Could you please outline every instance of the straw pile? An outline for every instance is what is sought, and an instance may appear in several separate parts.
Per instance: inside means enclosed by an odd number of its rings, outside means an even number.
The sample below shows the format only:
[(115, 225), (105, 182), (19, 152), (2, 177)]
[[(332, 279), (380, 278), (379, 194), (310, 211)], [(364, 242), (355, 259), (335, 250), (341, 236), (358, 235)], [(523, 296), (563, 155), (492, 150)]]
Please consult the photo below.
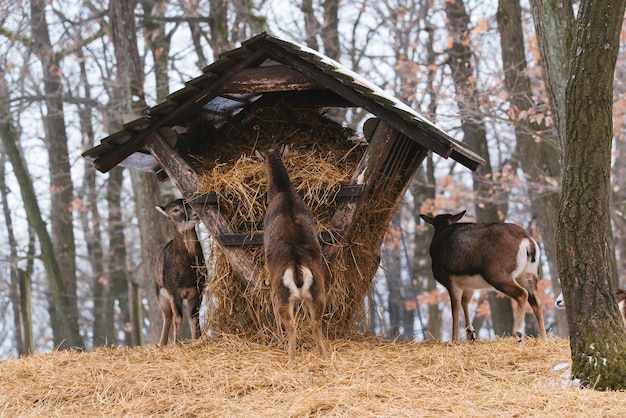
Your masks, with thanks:
[[(266, 204), (267, 181), (260, 162), (253, 154), (254, 149), (262, 150), (286, 143), (290, 147), (285, 162), (295, 189), (305, 192), (304, 200), (311, 210), (320, 231), (331, 231), (330, 223), (339, 203), (334, 196), (340, 187), (348, 184), (365, 150), (364, 142), (354, 132), (332, 121), (317, 109), (297, 109), (285, 103), (278, 102), (268, 107), (266, 103), (236, 120), (210, 131), (205, 140), (209, 144), (207, 154), (198, 161), (202, 173), (201, 194), (215, 192), (220, 196), (218, 209), (235, 233), (251, 234), (262, 231)], [(375, 217), (393, 211), (392, 198), (382, 195), (376, 198), (376, 206), (369, 207), (356, 226), (358, 238), (339, 250), (339, 254), (333, 263), (326, 263), (330, 274), (326, 277), (327, 309), (324, 322), (326, 334), (332, 338), (349, 336), (359, 331), (365, 322), (365, 302), (370, 290), (370, 280), (377, 268), (379, 247), (389, 219), (381, 221)], [(275, 340), (278, 329), (272, 312), (262, 246), (248, 245), (244, 249), (260, 273), (259, 277), (242, 280), (233, 275), (226, 258), (218, 246), (213, 247), (211, 265), (213, 266), (207, 289), (208, 298), (207, 330), (243, 335), (260, 344)], [(301, 308), (298, 324), (307, 324), (302, 318)]]
[(294, 366), (285, 365), (286, 356), (282, 348), (257, 345), (237, 337), (223, 336), (209, 341), (203, 340), (179, 347), (100, 348), (84, 353), (67, 351), (42, 354), (0, 362), (0, 416), (17, 417), (64, 416), (191, 416), (258, 417), (325, 416), (331, 417), (406, 416), (539, 416), (546, 417), (575, 416), (596, 417), (623, 416), (626, 392), (601, 392), (573, 387), (567, 377), (570, 359), (567, 340), (552, 339), (544, 343), (530, 339), (520, 344), (511, 338), (457, 344), (388, 342), (376, 339), (336, 340), (329, 344), (329, 361), (323, 362), (312, 347), (299, 348)]

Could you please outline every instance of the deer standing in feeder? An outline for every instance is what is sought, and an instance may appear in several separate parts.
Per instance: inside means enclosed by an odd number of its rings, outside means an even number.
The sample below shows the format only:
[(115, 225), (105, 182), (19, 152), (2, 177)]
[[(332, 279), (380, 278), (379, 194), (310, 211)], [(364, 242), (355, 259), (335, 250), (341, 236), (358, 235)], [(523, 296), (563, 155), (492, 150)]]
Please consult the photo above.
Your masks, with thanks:
[(421, 218), (434, 227), (434, 234), (430, 247), (433, 274), (435, 279), (447, 288), (450, 296), (453, 322), (452, 339), (457, 342), (459, 338), (459, 311), (462, 306), (465, 320), (467, 339), (476, 340), (476, 333), (471, 323), (468, 306), (475, 289), (494, 288), (517, 301), (513, 330), (520, 342), (524, 332), (523, 323), (527, 300), (530, 304), (538, 323), (539, 337), (546, 338), (541, 302), (537, 294), (537, 286), (540, 264), (540, 250), (535, 240), (520, 226), (509, 223), (457, 223), (465, 213), (464, 211), (455, 215), (444, 214), (433, 217), (421, 214)]
[(174, 321), (174, 339), (177, 344), (182, 340), (183, 307), (183, 301), (187, 300), (188, 318), (193, 339), (200, 338), (201, 330), (199, 322), (199, 312), (202, 301), (206, 277), (206, 268), (202, 250), (195, 228), (199, 221), (198, 214), (182, 199), (177, 199), (164, 206), (156, 206), (157, 211), (167, 217), (173, 237), (162, 249), (158, 257), (154, 274), (158, 302), (161, 308), (163, 316), (163, 326), (159, 346), (165, 346), (168, 342), (171, 325)]
[(285, 327), (288, 339), (288, 362), (294, 360), (296, 343), (296, 326), (294, 318), (294, 308), (297, 301), (304, 300), (310, 315), (312, 333), (321, 355), (326, 358), (326, 353), (322, 331), (322, 318), (326, 307), (325, 277), (320, 243), (316, 226), (312, 214), (296, 191), (290, 179), (283, 160), (288, 149), (285, 145), (282, 149), (273, 148), (263, 152), (255, 151), (257, 157), (262, 161), (268, 184), (267, 207), (264, 222), (264, 236), (265, 258), (268, 267), (272, 305), (277, 324), (281, 323)]

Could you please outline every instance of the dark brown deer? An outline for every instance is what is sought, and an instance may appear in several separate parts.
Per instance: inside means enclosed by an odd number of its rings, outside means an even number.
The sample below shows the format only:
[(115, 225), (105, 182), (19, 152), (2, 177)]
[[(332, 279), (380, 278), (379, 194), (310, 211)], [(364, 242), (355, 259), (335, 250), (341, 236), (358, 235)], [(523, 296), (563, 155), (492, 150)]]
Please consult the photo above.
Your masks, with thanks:
[(468, 305), (475, 289), (494, 288), (516, 300), (517, 304), (513, 331), (521, 342), (523, 335), (523, 323), (527, 300), (530, 304), (537, 320), (540, 338), (546, 338), (541, 302), (537, 294), (540, 266), (540, 250), (535, 240), (520, 226), (509, 223), (457, 223), (465, 213), (464, 211), (455, 215), (444, 214), (433, 217), (421, 214), (421, 218), (434, 227), (434, 234), (430, 247), (433, 274), (435, 279), (447, 288), (450, 295), (453, 323), (452, 340), (459, 341), (459, 311), (462, 306), (465, 320), (467, 339), (476, 340), (476, 333), (470, 321)]
[(322, 318), (326, 307), (325, 276), (317, 229), (312, 215), (304, 202), (298, 195), (290, 179), (283, 160), (288, 150), (286, 146), (281, 149), (275, 148), (262, 152), (256, 151), (256, 155), (262, 160), (268, 183), (267, 208), (264, 220), (264, 236), (265, 258), (269, 274), (272, 305), (277, 324), (281, 323), (285, 327), (288, 339), (288, 362), (294, 360), (296, 343), (296, 329), (294, 317), (294, 308), (297, 301), (304, 300), (310, 315), (312, 333), (322, 356), (326, 358), (326, 353), (322, 331)]
[(206, 268), (202, 248), (197, 236), (196, 227), (199, 221), (199, 217), (193, 209), (181, 199), (177, 199), (164, 206), (156, 206), (157, 210), (167, 217), (173, 237), (162, 249), (157, 260), (154, 276), (156, 285), (157, 298), (163, 314), (163, 326), (159, 346), (165, 346), (168, 342), (172, 320), (174, 324), (174, 341), (178, 344), (182, 340), (183, 302), (187, 300), (188, 316), (192, 336), (192, 340), (201, 337), (201, 330), (199, 320), (199, 312), (202, 301), (206, 277)]

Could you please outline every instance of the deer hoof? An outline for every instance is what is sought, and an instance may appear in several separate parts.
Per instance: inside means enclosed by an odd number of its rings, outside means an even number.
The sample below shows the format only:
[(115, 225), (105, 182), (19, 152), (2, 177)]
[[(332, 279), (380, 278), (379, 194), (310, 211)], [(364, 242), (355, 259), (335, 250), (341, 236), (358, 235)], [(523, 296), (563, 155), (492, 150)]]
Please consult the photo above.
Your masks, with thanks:
[(476, 332), (473, 328), (470, 328), (466, 329), (466, 336), (468, 340), (475, 341), (476, 339)]

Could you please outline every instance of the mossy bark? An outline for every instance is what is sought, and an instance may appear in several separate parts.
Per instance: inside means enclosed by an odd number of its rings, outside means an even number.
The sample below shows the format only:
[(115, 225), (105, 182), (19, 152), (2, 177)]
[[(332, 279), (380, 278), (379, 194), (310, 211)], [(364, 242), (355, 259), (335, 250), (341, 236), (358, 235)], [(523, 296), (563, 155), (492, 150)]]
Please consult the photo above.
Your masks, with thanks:
[(626, 0), (581, 1), (578, 17), (577, 34), (571, 57), (571, 73), (567, 88), (567, 126), (564, 153), (563, 187), (560, 204), (557, 240), (559, 270), (562, 282), (570, 331), (570, 345), (572, 356), (572, 377), (580, 380), (581, 385), (603, 390), (626, 389), (626, 334), (614, 296), (615, 257), (609, 217), (611, 148), (612, 144), (612, 94), (614, 70), (619, 46), (619, 37)]

